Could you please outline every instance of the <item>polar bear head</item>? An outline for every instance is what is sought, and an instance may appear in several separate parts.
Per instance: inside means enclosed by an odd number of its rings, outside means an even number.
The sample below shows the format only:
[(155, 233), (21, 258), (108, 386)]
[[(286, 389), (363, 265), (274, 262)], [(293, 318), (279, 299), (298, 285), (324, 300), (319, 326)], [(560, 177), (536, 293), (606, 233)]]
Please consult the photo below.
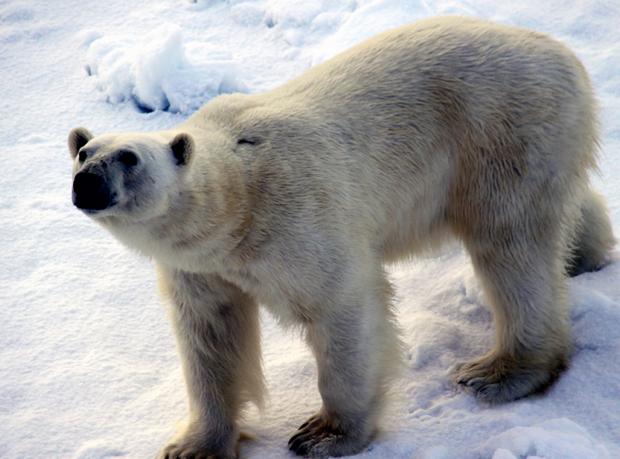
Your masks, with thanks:
[(186, 133), (171, 132), (108, 134), (95, 137), (85, 128), (75, 128), (69, 133), (68, 143), (70, 154), (73, 160), (73, 179), (72, 198), (74, 205), (93, 218), (117, 217), (121, 219), (135, 222), (142, 221), (157, 217), (166, 213), (171, 202), (179, 192), (179, 176), (183, 175), (191, 162), (194, 145), (192, 137)]

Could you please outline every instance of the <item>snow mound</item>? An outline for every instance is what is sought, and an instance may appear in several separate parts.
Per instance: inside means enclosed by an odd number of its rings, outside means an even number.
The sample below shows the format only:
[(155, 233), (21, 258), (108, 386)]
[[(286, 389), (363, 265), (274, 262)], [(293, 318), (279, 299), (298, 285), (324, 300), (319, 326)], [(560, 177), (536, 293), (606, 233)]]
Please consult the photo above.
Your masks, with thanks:
[(106, 101), (113, 103), (133, 102), (137, 109), (144, 112), (160, 110), (188, 114), (196, 110), (205, 102), (218, 94), (245, 90), (245, 86), (237, 77), (237, 71), (231, 55), (211, 48), (203, 43), (191, 42), (185, 45), (182, 31), (179, 26), (165, 25), (153, 30), (137, 41), (134, 35), (113, 35), (99, 36), (95, 31), (82, 31), (82, 44), (87, 47), (86, 68), (87, 73), (96, 79), (96, 86), (104, 95)]
[(515, 427), (493, 437), (487, 441), (483, 448), (483, 457), (492, 457), (492, 459), (516, 459), (523, 458), (532, 459), (536, 458), (555, 459), (606, 459), (611, 457), (605, 447), (594, 440), (584, 428), (566, 418), (559, 418), (546, 421), (527, 427)]

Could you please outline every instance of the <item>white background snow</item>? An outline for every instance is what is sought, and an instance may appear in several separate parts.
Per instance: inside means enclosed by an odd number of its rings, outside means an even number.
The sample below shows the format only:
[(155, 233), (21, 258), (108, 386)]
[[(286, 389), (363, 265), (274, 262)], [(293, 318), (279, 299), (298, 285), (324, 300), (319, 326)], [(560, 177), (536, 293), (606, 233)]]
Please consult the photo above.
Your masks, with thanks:
[[(184, 387), (164, 304), (158, 298), (151, 262), (130, 252), (70, 205), (70, 163), (64, 139), (71, 128), (83, 124), (97, 134), (109, 131), (155, 130), (174, 126), (212, 97), (227, 91), (257, 92), (272, 88), (320, 61), (377, 32), (424, 17), (445, 14), (472, 15), (549, 32), (572, 47), (590, 70), (601, 104), (603, 128), (601, 175), (594, 178), (595, 186), (606, 195), (616, 234), (620, 234), (620, 3), (616, 0), (519, 0), (348, 0), (342, 1), (106, 0), (23, 1), (1, 0), (0, 9), (0, 251), (0, 458), (151, 458), (157, 453), (186, 411)], [(390, 268), (397, 291), (398, 314), (407, 346), (406, 367), (397, 381), (378, 436), (360, 457), (442, 459), (571, 459), (620, 458), (620, 254), (604, 271), (583, 275), (570, 281), (575, 352), (571, 367), (547, 394), (496, 407), (485, 406), (451, 386), (447, 371), (456, 362), (484, 352), (492, 341), (491, 318), (467, 257), (457, 245), (440, 253)], [(270, 397), (264, 414), (250, 408), (243, 425), (257, 440), (242, 443), (242, 458), (291, 458), (285, 447), (289, 434), (319, 406), (314, 361), (296, 334), (281, 329), (268, 314), (262, 314), (263, 352)]]

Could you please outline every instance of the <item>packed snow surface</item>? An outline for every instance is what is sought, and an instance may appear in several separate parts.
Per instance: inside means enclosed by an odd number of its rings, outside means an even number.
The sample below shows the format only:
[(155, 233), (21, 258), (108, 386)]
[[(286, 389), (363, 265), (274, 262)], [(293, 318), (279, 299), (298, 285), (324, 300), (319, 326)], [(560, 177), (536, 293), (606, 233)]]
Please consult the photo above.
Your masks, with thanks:
[[(592, 180), (606, 196), (617, 235), (620, 231), (620, 4), (613, 0), (523, 0), (517, 2), (482, 0), (397, 0), (291, 1), (73, 0), (57, 1), (1, 0), (0, 5), (0, 150), (4, 163), (0, 187), (0, 241), (3, 258), (0, 274), (0, 455), (2, 459), (45, 458), (152, 458), (187, 412), (180, 367), (164, 304), (158, 297), (151, 262), (128, 251), (70, 204), (70, 163), (65, 142), (69, 129), (83, 124), (96, 133), (118, 130), (154, 130), (172, 127), (217, 94), (236, 91), (257, 92), (272, 88), (319, 62), (380, 31), (421, 18), (445, 14), (471, 15), (548, 32), (573, 48), (591, 73), (600, 102), (603, 135), (600, 175)], [(603, 270), (569, 280), (575, 348), (571, 367), (546, 394), (491, 408), (454, 388), (447, 374), (454, 363), (483, 353), (491, 345), (493, 329), (486, 303), (463, 249), (453, 245), (436, 254), (389, 268), (397, 293), (396, 306), (406, 345), (405, 368), (397, 380), (377, 438), (359, 457), (446, 459), (620, 459), (620, 257)], [(262, 314), (263, 352), (270, 397), (264, 413), (249, 409), (243, 427), (257, 438), (242, 443), (241, 456), (249, 458), (289, 458), (285, 440), (319, 405), (314, 361), (296, 333), (281, 329), (268, 314)]]

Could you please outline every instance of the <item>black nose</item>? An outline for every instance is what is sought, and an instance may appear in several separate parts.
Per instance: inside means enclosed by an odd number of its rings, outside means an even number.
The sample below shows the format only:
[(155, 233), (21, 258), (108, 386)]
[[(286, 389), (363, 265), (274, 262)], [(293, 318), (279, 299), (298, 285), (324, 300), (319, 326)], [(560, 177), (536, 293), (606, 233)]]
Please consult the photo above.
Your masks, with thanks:
[(76, 207), (86, 210), (103, 210), (110, 206), (112, 200), (110, 191), (104, 178), (97, 174), (86, 172), (81, 172), (75, 175), (73, 186), (73, 202)]

